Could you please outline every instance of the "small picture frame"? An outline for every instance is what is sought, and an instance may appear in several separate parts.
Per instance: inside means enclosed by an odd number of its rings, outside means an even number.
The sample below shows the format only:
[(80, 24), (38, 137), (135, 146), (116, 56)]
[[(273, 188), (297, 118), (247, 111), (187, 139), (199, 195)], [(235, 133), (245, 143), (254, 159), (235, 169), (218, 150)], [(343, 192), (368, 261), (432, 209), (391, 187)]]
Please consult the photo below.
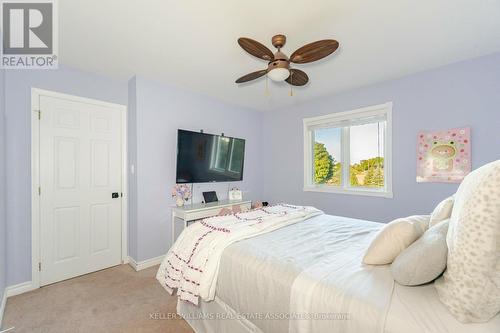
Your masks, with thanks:
[(242, 191), (238, 189), (231, 189), (228, 196), (230, 201), (233, 201), (242, 200)]

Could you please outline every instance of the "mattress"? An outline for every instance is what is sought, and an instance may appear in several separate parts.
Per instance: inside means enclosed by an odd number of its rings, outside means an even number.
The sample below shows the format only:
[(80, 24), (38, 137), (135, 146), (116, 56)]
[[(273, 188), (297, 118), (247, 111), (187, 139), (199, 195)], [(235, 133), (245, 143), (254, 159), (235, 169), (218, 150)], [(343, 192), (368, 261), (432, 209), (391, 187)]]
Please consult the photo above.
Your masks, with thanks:
[[(405, 287), (394, 283), (390, 275), (389, 266), (372, 266), (360, 264), (365, 248), (383, 225), (378, 223), (328, 215), (320, 215), (303, 222), (233, 244), (224, 250), (220, 265), (215, 302), (203, 303), (198, 308), (187, 304), (179, 304), (179, 310), (197, 332), (311, 332), (320, 331), (337, 332), (436, 333), (441, 332), (466, 333), (487, 333), (500, 332), (500, 314), (485, 324), (462, 324), (453, 317), (439, 300), (432, 284), (415, 287)], [(201, 314), (210, 320), (189, 320), (189, 318), (200, 318)], [(207, 316), (207, 312), (217, 312), (218, 315)], [(308, 288), (313, 291), (305, 292)]]

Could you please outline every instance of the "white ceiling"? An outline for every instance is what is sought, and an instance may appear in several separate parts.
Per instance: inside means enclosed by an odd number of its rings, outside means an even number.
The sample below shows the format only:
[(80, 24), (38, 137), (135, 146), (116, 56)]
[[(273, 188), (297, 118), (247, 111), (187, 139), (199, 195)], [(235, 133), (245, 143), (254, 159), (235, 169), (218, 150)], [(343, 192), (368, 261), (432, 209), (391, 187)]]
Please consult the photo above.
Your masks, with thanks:
[[(450, 63), (500, 51), (500, 0), (337, 0), (311, 1), (301, 0), (197, 0), (60, 0), (59, 4), (60, 30), (60, 60), (61, 64), (125, 80), (136, 74), (161, 82), (178, 85), (235, 104), (261, 110), (269, 110), (325, 95), (395, 78)], [(303, 70), (309, 75), (310, 83), (305, 87), (295, 90), (293, 98), (289, 96), (289, 85), (269, 81), (270, 96), (265, 95), (265, 78), (239, 86), (234, 83), (235, 79), (250, 72), (266, 68), (266, 63), (246, 53), (237, 45), (237, 38), (243, 36), (255, 39), (272, 49), (270, 38), (277, 33), (286, 34), (288, 41), (283, 51), (289, 55), (300, 46), (319, 39), (333, 38), (340, 42), (340, 49), (333, 55), (315, 63), (294, 66)]]

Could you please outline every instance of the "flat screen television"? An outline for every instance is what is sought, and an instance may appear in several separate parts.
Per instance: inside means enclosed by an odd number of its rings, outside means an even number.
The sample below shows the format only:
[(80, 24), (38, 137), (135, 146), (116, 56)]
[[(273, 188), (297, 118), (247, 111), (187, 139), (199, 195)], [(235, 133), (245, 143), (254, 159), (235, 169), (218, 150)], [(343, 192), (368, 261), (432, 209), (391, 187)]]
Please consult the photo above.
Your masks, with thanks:
[(176, 181), (178, 183), (228, 182), (243, 180), (244, 155), (245, 151), (245, 140), (226, 136), (208, 134), (178, 129)]

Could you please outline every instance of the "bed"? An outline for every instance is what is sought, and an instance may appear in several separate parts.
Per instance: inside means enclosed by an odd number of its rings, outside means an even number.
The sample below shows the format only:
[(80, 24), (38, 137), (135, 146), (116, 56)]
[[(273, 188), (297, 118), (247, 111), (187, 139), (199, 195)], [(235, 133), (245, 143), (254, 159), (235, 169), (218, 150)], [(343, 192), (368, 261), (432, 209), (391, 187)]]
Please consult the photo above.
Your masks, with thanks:
[(197, 306), (183, 301), (178, 302), (177, 310), (198, 333), (253, 332), (347, 332), (422, 333), (427, 332), (474, 333), (487, 333), (500, 332), (500, 314), (483, 324), (462, 324), (453, 317), (439, 300), (433, 284), (415, 287), (404, 287), (394, 282), (388, 266), (372, 266), (360, 264), (363, 254), (370, 241), (383, 225), (379, 223), (322, 214), (301, 222), (267, 233), (237, 242), (224, 249), (220, 260), (215, 299), (209, 302), (201, 301)]

